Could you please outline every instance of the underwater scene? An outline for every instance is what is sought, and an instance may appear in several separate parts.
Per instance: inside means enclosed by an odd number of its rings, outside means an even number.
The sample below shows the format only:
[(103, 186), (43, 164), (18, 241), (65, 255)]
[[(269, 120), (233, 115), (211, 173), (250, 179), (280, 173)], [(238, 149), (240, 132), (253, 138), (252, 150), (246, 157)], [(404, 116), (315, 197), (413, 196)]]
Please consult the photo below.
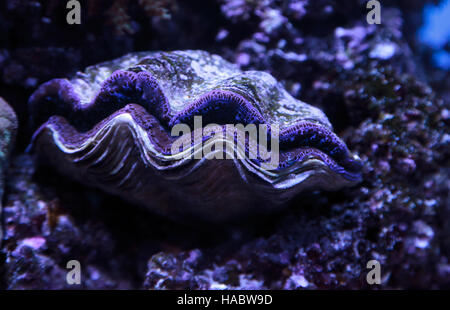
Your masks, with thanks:
[[(369, 290), (450, 289), (450, 0), (188, 0), (0, 0), (0, 290)], [(277, 295), (263, 292), (252, 299), (224, 297), (216, 304), (271, 304)], [(215, 301), (179, 293), (172, 303), (208, 306)]]

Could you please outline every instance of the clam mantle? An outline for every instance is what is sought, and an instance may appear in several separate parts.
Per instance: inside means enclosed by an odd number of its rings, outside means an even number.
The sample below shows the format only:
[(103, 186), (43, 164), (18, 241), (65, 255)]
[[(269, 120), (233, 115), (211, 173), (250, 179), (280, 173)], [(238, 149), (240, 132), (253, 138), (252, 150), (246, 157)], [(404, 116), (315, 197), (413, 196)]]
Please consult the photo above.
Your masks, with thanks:
[[(281, 208), (295, 195), (303, 191), (318, 190), (335, 190), (360, 182), (361, 162), (347, 148), (345, 144), (333, 131), (330, 123), (322, 111), (293, 97), (268, 73), (257, 71), (243, 71), (220, 57), (203, 51), (174, 51), (170, 52), (143, 52), (129, 54), (115, 60), (89, 67), (71, 79), (54, 79), (40, 86), (30, 98), (29, 106), (34, 134), (30, 145), (43, 163), (53, 166), (62, 173), (90, 186), (96, 187), (136, 204), (142, 205), (157, 213), (176, 219), (192, 218), (201, 220), (220, 221), (256, 213), (270, 212)], [(277, 169), (271, 170), (264, 169), (259, 161), (247, 158), (226, 160), (181, 158), (170, 153), (170, 147), (178, 137), (171, 136), (172, 126), (182, 123), (192, 127), (194, 116), (202, 116), (203, 124), (277, 124), (279, 128), (280, 163)], [(191, 144), (192, 149), (205, 151), (210, 137)], [(225, 136), (223, 143), (234, 142)]]
[(4, 189), (4, 183), (5, 173), (7, 169), (9, 157), (13, 149), (18, 125), (17, 117), (14, 111), (2, 97), (0, 97), (0, 245), (3, 239), (2, 216), (2, 205)]

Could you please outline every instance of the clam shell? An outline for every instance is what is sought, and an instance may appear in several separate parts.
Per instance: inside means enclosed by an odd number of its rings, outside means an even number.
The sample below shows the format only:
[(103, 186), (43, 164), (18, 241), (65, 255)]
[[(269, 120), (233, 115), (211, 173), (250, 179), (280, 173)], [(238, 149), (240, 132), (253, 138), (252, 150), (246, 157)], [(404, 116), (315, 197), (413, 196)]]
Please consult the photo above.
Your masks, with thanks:
[[(84, 183), (148, 208), (157, 213), (179, 220), (190, 218), (211, 221), (221, 221), (251, 214), (274, 211), (286, 205), (293, 196), (303, 191), (320, 190), (335, 190), (360, 182), (361, 164), (357, 157), (351, 154), (344, 143), (332, 130), (332, 126), (322, 111), (293, 97), (268, 73), (257, 71), (243, 71), (220, 57), (203, 51), (174, 51), (133, 53), (114, 60), (90, 67), (70, 80), (56, 79), (41, 85), (30, 98), (29, 105), (34, 134), (31, 145), (42, 162), (52, 165), (60, 172)], [(215, 145), (234, 146), (237, 140), (233, 135), (205, 135), (205, 124), (214, 124), (226, 133), (226, 124), (266, 125), (269, 137), (279, 129), (279, 165), (269, 170), (263, 160), (248, 158), (249, 147), (244, 143), (241, 149), (242, 156), (228, 159), (209, 158), (225, 156)], [(184, 124), (193, 131), (181, 137), (190, 144), (183, 154), (192, 154), (191, 158), (170, 152), (179, 137), (172, 136), (171, 132), (176, 124)], [(196, 116), (202, 116), (203, 129), (194, 127)], [(245, 135), (241, 130), (236, 135)]]

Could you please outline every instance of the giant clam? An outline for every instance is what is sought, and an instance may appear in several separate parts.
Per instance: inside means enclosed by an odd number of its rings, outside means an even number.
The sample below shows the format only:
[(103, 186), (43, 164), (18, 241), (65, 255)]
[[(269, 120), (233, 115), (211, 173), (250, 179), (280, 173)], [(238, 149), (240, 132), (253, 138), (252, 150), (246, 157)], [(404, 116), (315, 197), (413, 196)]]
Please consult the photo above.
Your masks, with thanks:
[(6, 170), (8, 163), (8, 158), (13, 148), (16, 133), (18, 126), (17, 116), (11, 107), (0, 97), (0, 244), (3, 238), (2, 235), (3, 231), (2, 226), (2, 203), (4, 180), (4, 174)]
[[(351, 154), (344, 143), (332, 130), (331, 124), (321, 110), (294, 98), (268, 73), (257, 71), (243, 71), (220, 57), (203, 51), (174, 51), (170, 52), (142, 52), (129, 54), (118, 59), (96, 65), (76, 74), (73, 79), (54, 79), (40, 86), (30, 98), (29, 105), (34, 133), (31, 145), (42, 161), (53, 166), (62, 173), (90, 186), (96, 187), (174, 219), (190, 218), (211, 221), (218, 221), (280, 209), (297, 193), (315, 190), (335, 190), (355, 184), (361, 179), (361, 164), (357, 156)], [(205, 156), (216, 150), (207, 143), (214, 135), (204, 137), (198, 141), (188, 136), (190, 154), (203, 150), (204, 156), (199, 159), (176, 156), (168, 150), (178, 137), (172, 137), (171, 130), (175, 124), (187, 124), (191, 129), (195, 116), (202, 116), (203, 124), (274, 124), (279, 128), (279, 165), (274, 169), (265, 169), (260, 161), (246, 157), (221, 160)], [(224, 136), (220, 143), (234, 142), (233, 137)]]

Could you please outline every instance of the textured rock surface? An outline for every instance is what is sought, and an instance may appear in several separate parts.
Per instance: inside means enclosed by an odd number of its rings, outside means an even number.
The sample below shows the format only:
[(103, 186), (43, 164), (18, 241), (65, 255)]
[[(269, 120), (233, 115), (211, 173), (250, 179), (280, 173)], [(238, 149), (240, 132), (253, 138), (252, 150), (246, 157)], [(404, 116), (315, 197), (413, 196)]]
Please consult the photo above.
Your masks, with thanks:
[[(335, 190), (357, 184), (361, 179), (361, 163), (334, 132), (326, 116), (318, 109), (291, 96), (271, 75), (261, 71), (242, 71), (219, 56), (196, 50), (132, 53), (117, 59), (90, 67), (70, 80), (55, 79), (41, 85), (30, 98), (29, 105), (33, 128), (38, 128), (33, 135), (32, 145), (42, 162), (87, 185), (99, 188), (145, 207), (156, 213), (184, 222), (192, 220), (220, 221), (281, 210), (297, 193), (319, 190)], [(237, 129), (252, 124), (255, 129), (255, 140), (246, 142), (246, 129)], [(189, 132), (171, 136), (177, 124), (187, 126)], [(261, 150), (267, 147), (272, 148), (267, 158)], [(199, 128), (195, 128), (195, 116), (201, 118)], [(212, 136), (206, 129), (216, 124)], [(181, 153), (179, 140), (184, 138), (183, 149)], [(275, 131), (276, 126), (276, 138), (267, 133)], [(257, 138), (266, 133), (266, 140)], [(256, 145), (257, 155), (252, 146), (254, 141)]]
[[(0, 220), (2, 217), (2, 206), (4, 187), (4, 179), (8, 164), (9, 157), (14, 145), (17, 128), (18, 127), (17, 118), (14, 112), (10, 106), (0, 97)], [(2, 239), (3, 235), (2, 223), (0, 223), (0, 244)]]
[[(110, 38), (109, 32), (86, 23), (79, 30), (77, 41), (59, 43), (58, 39), (68, 34), (63, 27), (50, 37), (41, 19), (45, 13), (35, 16), (35, 32), (19, 31), (27, 25), (14, 23), (12, 17), (28, 16), (23, 4), (18, 4), (0, 26), (15, 29), (13, 33), (28, 34), (19, 49), (9, 43), (3, 52), (1, 95), (8, 99), (25, 123), (28, 119), (23, 108), (34, 87), (50, 78), (66, 76), (86, 66), (135, 50), (202, 49), (217, 53), (247, 69), (265, 70), (283, 82), (293, 96), (316, 105), (325, 111), (334, 127), (351, 149), (357, 151), (365, 162), (364, 181), (360, 187), (337, 193), (321, 193), (297, 197), (289, 210), (271, 218), (258, 218), (244, 224), (221, 227), (183, 227), (130, 208), (127, 204), (65, 180), (48, 171), (37, 171), (33, 160), (27, 155), (15, 156), (6, 186), (4, 222), (6, 234), (0, 261), (1, 286), (12, 288), (68, 287), (60, 280), (68, 259), (79, 259), (83, 266), (84, 288), (124, 287), (149, 288), (450, 288), (449, 129), (449, 100), (445, 95), (448, 72), (437, 72), (432, 86), (442, 85), (432, 89), (427, 86), (429, 72), (418, 59), (420, 47), (410, 39), (420, 22), (419, 10), (425, 1), (383, 1), (381, 26), (370, 26), (365, 23), (365, 1), (293, 1), (283, 6), (277, 1), (264, 1), (264, 7), (253, 1), (228, 0), (224, 1), (206, 1), (193, 9), (176, 2), (189, 19), (174, 11), (170, 20), (138, 18), (134, 26), (140, 27), (134, 35)], [(369, 286), (365, 280), (367, 260), (376, 259), (381, 263), (382, 285)], [(47, 44), (38, 52), (27, 47), (33, 40)], [(57, 22), (56, 14), (48, 13), (51, 28)], [(30, 138), (22, 132), (21, 145), (25, 146)], [(30, 87), (28, 77), (35, 77), (38, 81)], [(47, 65), (50, 58), (62, 66)], [(97, 48), (82, 42), (97, 42)], [(10, 69), (19, 64), (24, 71)]]

